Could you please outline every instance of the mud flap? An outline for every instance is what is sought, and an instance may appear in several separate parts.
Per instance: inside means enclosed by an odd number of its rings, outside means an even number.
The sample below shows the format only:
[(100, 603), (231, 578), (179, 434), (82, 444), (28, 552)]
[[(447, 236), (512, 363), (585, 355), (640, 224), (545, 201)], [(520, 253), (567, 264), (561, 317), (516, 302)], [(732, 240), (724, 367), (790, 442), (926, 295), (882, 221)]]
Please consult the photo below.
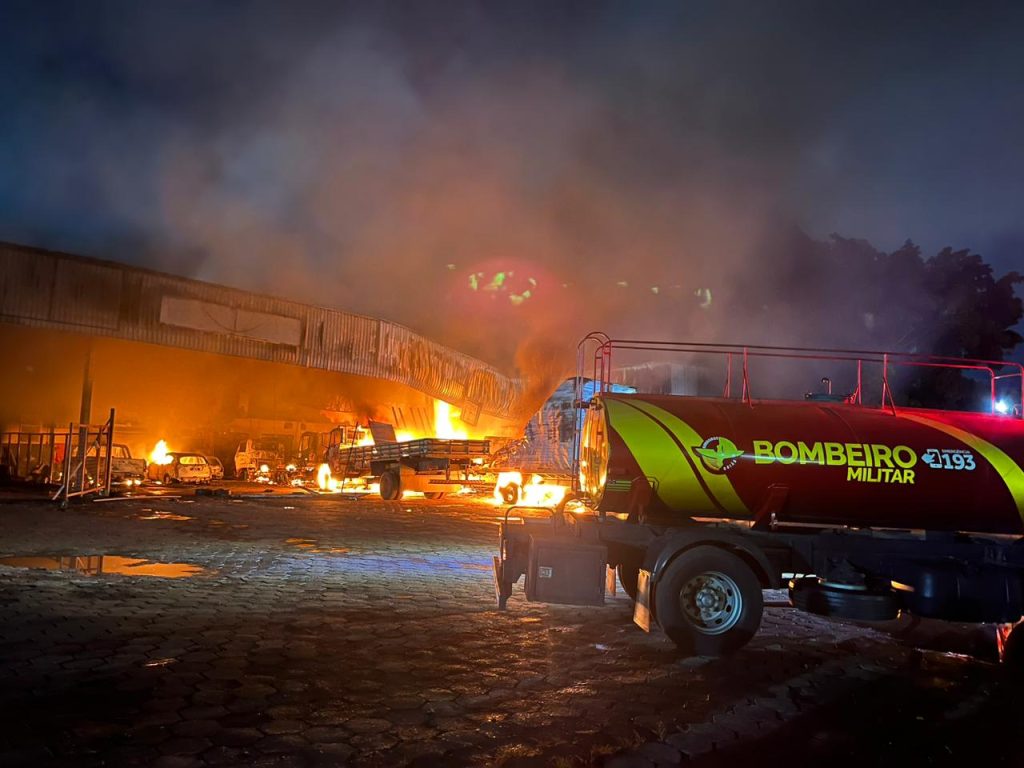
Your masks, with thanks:
[(637, 594), (634, 606), (634, 614), (633, 619), (634, 623), (646, 632), (650, 632), (651, 624), (650, 599), (650, 586), (651, 572), (645, 569), (641, 568), (638, 573)]
[(502, 581), (502, 562), (500, 556), (493, 556), (493, 584), (495, 592), (496, 603), (498, 610), (506, 610), (507, 603), (511, 590), (504, 591)]

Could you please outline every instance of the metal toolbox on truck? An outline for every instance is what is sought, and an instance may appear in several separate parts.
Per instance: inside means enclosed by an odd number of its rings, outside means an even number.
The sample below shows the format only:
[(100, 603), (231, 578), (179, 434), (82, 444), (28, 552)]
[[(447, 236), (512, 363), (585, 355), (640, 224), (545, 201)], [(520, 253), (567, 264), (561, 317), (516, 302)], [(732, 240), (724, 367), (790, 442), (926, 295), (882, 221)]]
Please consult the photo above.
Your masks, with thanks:
[(604, 604), (607, 549), (604, 545), (582, 542), (574, 538), (531, 535), (530, 540), (529, 562), (526, 577), (526, 596), (528, 600), (562, 604), (583, 605), (600, 605)]

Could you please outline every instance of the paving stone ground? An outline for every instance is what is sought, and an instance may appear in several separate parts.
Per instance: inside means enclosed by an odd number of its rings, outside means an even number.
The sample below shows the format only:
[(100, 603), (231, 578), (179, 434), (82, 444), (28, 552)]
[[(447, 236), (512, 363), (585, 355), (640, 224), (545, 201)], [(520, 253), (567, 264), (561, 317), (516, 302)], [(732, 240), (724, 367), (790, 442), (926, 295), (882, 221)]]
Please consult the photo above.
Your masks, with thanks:
[(878, 628), (831, 622), (793, 611), (772, 595), (762, 630), (749, 646), (730, 659), (683, 658), (659, 633), (645, 634), (630, 623), (630, 603), (620, 595), (601, 609), (527, 604), (518, 591), (506, 613), (494, 610), (490, 569), (499, 510), (483, 503), (412, 500), (394, 502), (277, 496), (272, 499), (147, 499), (83, 504), (64, 511), (45, 504), (0, 504), (0, 557), (80, 557), (111, 556), (200, 567), (199, 573), (181, 578), (0, 567), (0, 766), (319, 766), (484, 765), (505, 766), (822, 765), (960, 765), (983, 756), (989, 764), (1024, 765), (1024, 739), (1018, 726), (1017, 686), (993, 663), (983, 630), (896, 622)]

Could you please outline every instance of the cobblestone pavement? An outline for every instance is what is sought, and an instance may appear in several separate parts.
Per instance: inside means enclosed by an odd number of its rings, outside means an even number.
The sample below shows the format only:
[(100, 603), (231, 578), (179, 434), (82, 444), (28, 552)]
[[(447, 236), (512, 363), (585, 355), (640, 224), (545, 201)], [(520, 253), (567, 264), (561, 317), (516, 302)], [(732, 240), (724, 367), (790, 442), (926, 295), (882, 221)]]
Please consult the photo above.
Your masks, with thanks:
[[(277, 497), (270, 499), (148, 499), (84, 504), (63, 512), (46, 504), (0, 505), (0, 557), (63, 558), (61, 565), (121, 572), (97, 574), (0, 566), (0, 765), (155, 766), (475, 765), (819, 765), (959, 764), (985, 754), (989, 763), (1024, 763), (1011, 682), (988, 660), (942, 652), (943, 647), (991, 653), (978, 630), (940, 633), (904, 622), (878, 629), (824, 621), (771, 602), (759, 636), (737, 656), (724, 660), (682, 658), (660, 633), (644, 634), (630, 623), (630, 604), (620, 596), (601, 609), (528, 605), (518, 591), (506, 613), (494, 610), (490, 569), (498, 510), (482, 504), (419, 500), (393, 502)], [(57, 566), (52, 560), (19, 561), (21, 565)], [(191, 565), (163, 569), (137, 561)]]

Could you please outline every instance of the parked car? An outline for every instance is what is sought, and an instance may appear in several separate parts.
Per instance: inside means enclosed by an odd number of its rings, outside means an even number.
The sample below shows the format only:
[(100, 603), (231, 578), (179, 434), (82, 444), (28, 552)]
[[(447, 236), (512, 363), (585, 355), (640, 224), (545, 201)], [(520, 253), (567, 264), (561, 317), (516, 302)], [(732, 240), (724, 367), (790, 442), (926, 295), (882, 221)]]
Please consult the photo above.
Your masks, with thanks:
[[(146, 461), (141, 458), (133, 458), (127, 446), (122, 444), (113, 444), (111, 450), (111, 482), (116, 485), (121, 484), (128, 486), (140, 484), (146, 475)], [(85, 459), (86, 472), (91, 484), (101, 482), (106, 470), (107, 459), (106, 454), (106, 445), (99, 447), (99, 456), (90, 456)]]
[(206, 458), (211, 470), (211, 475), (213, 480), (223, 480), (224, 478), (225, 472), (223, 464), (218, 457), (209, 455)]
[(148, 479), (161, 481), (165, 484), (176, 483), (205, 483), (210, 482), (212, 475), (210, 465), (202, 454), (179, 452), (168, 452), (167, 457), (171, 460), (164, 464), (150, 463), (147, 470)]

